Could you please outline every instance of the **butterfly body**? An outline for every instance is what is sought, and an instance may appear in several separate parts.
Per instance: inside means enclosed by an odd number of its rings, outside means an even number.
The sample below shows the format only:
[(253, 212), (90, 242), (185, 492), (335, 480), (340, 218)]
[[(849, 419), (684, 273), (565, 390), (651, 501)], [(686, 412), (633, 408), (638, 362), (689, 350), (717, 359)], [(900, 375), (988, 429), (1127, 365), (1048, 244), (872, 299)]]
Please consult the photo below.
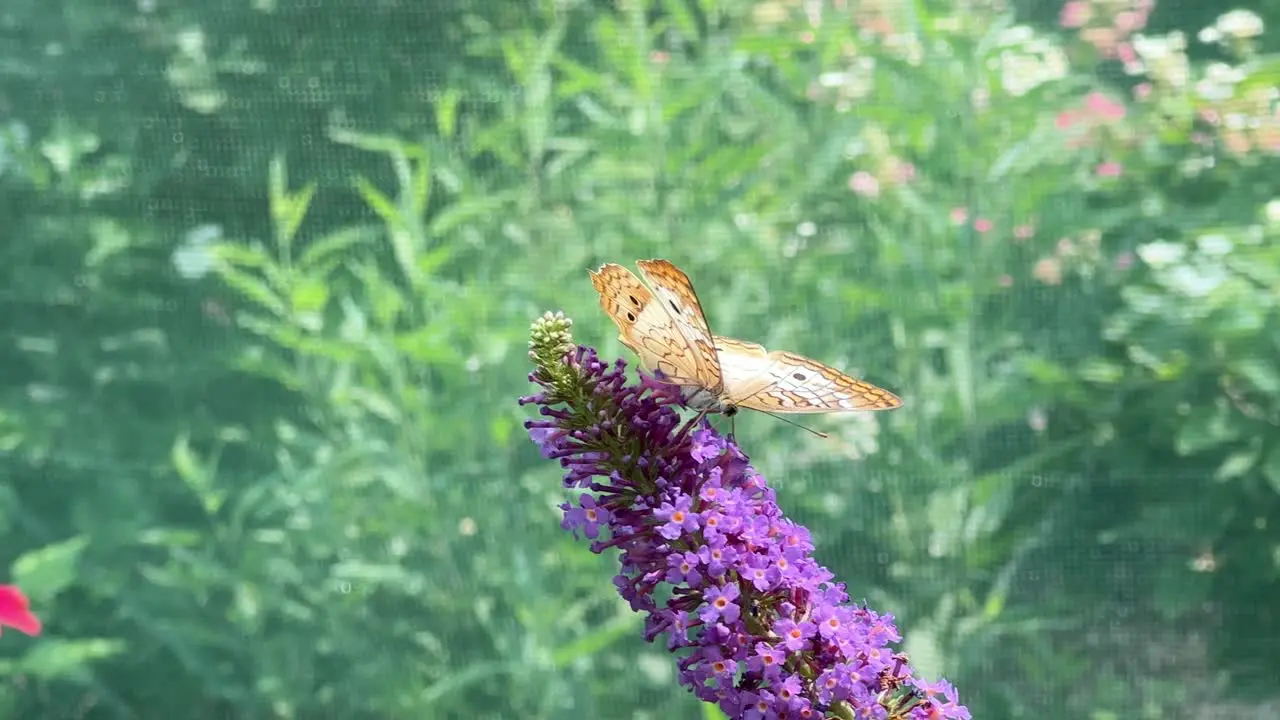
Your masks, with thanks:
[(700, 411), (734, 415), (740, 407), (775, 413), (826, 413), (847, 411), (889, 409), (901, 406), (901, 400), (888, 391), (852, 377), (809, 358), (784, 351), (769, 352), (759, 344), (712, 335), (689, 277), (669, 262), (657, 259), (637, 262), (652, 291), (625, 267), (610, 263), (591, 273), (593, 284), (599, 294), (601, 306), (618, 327), (620, 341), (639, 356), (641, 366), (680, 387), (687, 404)]
[(727, 416), (734, 416), (737, 412), (737, 407), (727, 402), (725, 397), (716, 394), (704, 388), (693, 386), (681, 386), (682, 395), (687, 405), (696, 410), (712, 413), (721, 413)]

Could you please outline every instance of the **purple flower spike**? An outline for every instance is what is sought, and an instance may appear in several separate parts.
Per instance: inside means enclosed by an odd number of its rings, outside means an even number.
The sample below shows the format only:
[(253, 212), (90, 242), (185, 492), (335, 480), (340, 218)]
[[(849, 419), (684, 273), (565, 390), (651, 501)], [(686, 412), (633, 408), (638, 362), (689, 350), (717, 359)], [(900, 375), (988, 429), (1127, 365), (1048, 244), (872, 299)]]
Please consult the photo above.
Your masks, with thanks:
[(563, 503), (563, 528), (593, 539), (592, 552), (618, 549), (622, 568), (613, 583), (634, 610), (646, 613), (645, 636), (650, 642), (665, 634), (668, 648), (678, 654), (679, 681), (695, 695), (736, 719), (822, 718), (896, 720), (970, 720), (969, 710), (959, 704), (955, 688), (944, 680), (932, 683), (917, 678), (905, 657), (887, 646), (902, 639), (891, 617), (851, 603), (844, 586), (812, 558), (813, 545), (807, 530), (785, 518), (766, 482), (751, 468), (744, 453), (704, 422), (700, 428), (680, 427), (678, 390), (642, 373), (639, 384), (627, 385), (622, 361), (603, 363), (593, 349), (571, 345), (568, 319), (549, 313), (534, 323), (529, 353), (537, 368), (531, 377), (543, 390), (520, 401), (539, 406), (540, 419), (525, 424), (544, 458), (557, 459), (566, 470), (565, 486), (585, 489), (576, 502)]

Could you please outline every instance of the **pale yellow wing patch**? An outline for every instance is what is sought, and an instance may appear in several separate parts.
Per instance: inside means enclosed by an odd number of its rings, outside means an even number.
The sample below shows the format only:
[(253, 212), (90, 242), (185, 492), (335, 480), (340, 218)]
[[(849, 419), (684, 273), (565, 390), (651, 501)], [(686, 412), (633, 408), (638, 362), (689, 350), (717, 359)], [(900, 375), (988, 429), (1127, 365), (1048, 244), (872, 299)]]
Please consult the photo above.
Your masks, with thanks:
[(770, 363), (767, 350), (759, 344), (720, 336), (714, 336), (714, 343), (720, 363), (723, 385), (723, 397), (726, 402), (737, 405), (740, 400), (748, 398), (772, 384), (773, 380), (767, 371)]
[(850, 411), (892, 409), (902, 406), (901, 400), (893, 393), (801, 355), (780, 351), (769, 353), (760, 345), (716, 336), (715, 343), (720, 357), (726, 400), (737, 407), (779, 413), (826, 413)]
[[(620, 341), (639, 356), (642, 366), (650, 371), (660, 371), (670, 383), (705, 387), (704, 380), (710, 373), (702, 367), (701, 353), (686, 336), (660, 300), (630, 271), (619, 265), (610, 263), (591, 273), (592, 282), (599, 295), (601, 306), (619, 329)], [(718, 363), (714, 369), (717, 389), (719, 385)]]

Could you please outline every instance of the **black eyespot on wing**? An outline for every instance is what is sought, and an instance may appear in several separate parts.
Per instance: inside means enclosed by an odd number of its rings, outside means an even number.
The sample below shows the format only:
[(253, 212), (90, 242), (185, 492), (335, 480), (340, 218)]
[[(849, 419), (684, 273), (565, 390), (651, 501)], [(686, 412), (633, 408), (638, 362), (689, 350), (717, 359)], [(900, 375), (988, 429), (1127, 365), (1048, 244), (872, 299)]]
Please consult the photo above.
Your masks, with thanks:
[(806, 376), (803, 373), (797, 372), (791, 376), (796, 380), (802, 382), (806, 380)]
[(639, 307), (641, 304), (640, 300), (634, 295), (630, 295), (628, 298), (634, 306)]
[(637, 316), (629, 311), (625, 313), (629, 322), (633, 323), (637, 321)]
[(673, 300), (669, 300), (669, 304), (674, 312), (678, 315), (681, 314), (680, 309)]

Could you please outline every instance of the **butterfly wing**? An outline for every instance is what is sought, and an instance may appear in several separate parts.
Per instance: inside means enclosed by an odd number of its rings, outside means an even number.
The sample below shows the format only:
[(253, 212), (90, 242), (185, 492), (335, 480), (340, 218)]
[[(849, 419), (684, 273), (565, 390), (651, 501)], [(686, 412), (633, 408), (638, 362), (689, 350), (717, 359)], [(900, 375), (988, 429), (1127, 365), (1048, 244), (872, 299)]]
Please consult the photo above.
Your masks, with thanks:
[(722, 388), (722, 375), (711, 332), (699, 300), (688, 276), (669, 261), (658, 259), (637, 261), (637, 265), (668, 313), (696, 352), (699, 366), (700, 385), (717, 394)]
[(713, 341), (720, 363), (726, 400), (737, 406), (739, 400), (750, 398), (773, 383), (773, 379), (768, 372), (770, 362), (767, 350), (759, 344), (714, 335)]
[[(591, 273), (592, 283), (599, 295), (601, 306), (618, 327), (620, 341), (639, 356), (642, 366), (651, 371), (659, 371), (673, 384), (706, 387), (703, 380), (712, 373), (703, 367), (703, 354), (685, 334), (660, 300), (630, 271), (619, 265), (610, 263)], [(713, 368), (716, 387), (720, 386), (718, 362)]]
[(738, 407), (777, 413), (826, 413), (850, 411), (900, 408), (902, 401), (892, 393), (801, 355), (779, 351), (768, 353), (762, 345), (716, 336), (715, 345), (719, 353), (727, 401)]

